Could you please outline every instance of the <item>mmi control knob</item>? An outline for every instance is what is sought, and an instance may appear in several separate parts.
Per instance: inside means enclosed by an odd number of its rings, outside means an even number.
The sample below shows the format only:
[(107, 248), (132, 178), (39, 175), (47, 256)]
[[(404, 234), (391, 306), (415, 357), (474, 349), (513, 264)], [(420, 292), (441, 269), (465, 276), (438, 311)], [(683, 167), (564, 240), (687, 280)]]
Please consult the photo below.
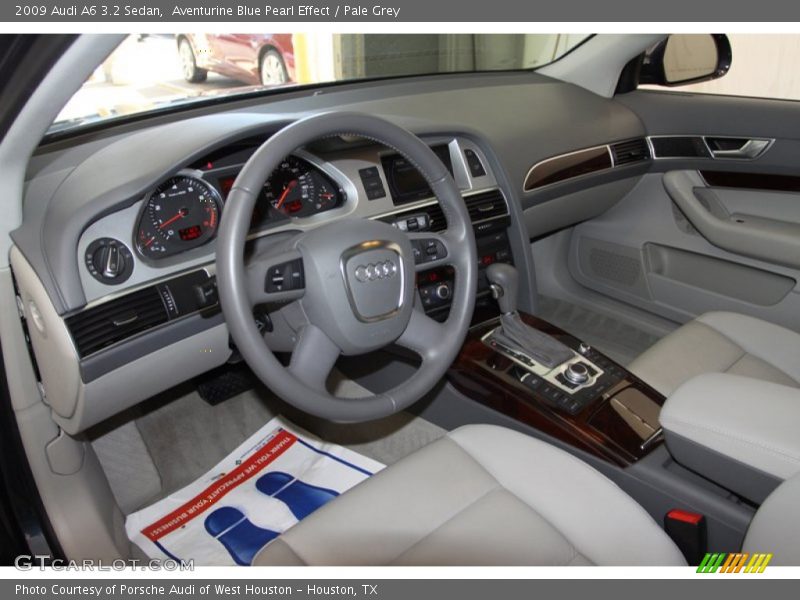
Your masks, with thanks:
[(586, 366), (582, 363), (573, 363), (567, 367), (564, 373), (564, 377), (569, 381), (575, 384), (583, 384), (589, 379), (589, 372)]

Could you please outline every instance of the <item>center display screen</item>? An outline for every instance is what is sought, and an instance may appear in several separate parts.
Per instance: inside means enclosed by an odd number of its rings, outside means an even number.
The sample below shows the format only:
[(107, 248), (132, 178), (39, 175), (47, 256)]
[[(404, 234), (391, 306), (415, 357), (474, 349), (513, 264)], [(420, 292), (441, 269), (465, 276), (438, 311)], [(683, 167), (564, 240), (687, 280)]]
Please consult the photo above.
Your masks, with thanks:
[[(392, 199), (396, 205), (403, 204), (432, 197), (433, 193), (427, 182), (414, 165), (401, 155), (396, 154), (382, 157), (382, 163)], [(430, 147), (452, 175), (453, 171), (449, 149), (446, 143)]]

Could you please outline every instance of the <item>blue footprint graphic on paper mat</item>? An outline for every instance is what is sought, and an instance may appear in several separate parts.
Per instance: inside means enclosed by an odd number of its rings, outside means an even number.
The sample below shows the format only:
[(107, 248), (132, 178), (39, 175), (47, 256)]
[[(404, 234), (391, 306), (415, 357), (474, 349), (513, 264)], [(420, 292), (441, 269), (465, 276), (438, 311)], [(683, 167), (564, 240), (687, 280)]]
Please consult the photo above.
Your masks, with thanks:
[(248, 567), (257, 553), (268, 543), (277, 537), (280, 533), (256, 526), (238, 509), (231, 507), (222, 507), (215, 510), (206, 518), (204, 523), (206, 531), (223, 545), (237, 564)]
[(336, 491), (308, 484), (286, 473), (277, 471), (265, 474), (256, 481), (256, 488), (264, 494), (279, 500), (286, 504), (297, 519), (301, 520), (340, 494)]

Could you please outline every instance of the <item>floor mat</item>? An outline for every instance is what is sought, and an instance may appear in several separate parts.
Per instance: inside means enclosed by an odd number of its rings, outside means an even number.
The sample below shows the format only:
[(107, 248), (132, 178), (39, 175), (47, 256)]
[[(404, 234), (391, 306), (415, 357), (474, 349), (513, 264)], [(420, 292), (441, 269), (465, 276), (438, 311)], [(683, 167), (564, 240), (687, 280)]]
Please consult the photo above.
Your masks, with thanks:
[(219, 405), (212, 406), (203, 401), (196, 392), (192, 391), (143, 414), (136, 420), (136, 424), (150, 453), (161, 478), (163, 494), (168, 494), (186, 485), (204, 473), (213, 465), (220, 461), (277, 414), (272, 408), (253, 391), (246, 392)]
[(150, 557), (194, 560), (196, 565), (249, 565), (258, 552), (282, 533), (326, 503), (383, 468), (383, 464), (340, 446), (326, 443), (279, 417), (275, 417), (198, 480), (149, 507), (127, 516), (126, 530), (130, 539)]
[(622, 365), (628, 365), (638, 356), (658, 341), (659, 337), (620, 320), (565, 301), (546, 296), (539, 296), (538, 316), (550, 322), (594, 347)]
[(102, 433), (91, 442), (101, 464), (120, 509), (126, 514), (146, 505), (159, 497), (162, 489), (161, 478), (135, 422), (131, 420)]

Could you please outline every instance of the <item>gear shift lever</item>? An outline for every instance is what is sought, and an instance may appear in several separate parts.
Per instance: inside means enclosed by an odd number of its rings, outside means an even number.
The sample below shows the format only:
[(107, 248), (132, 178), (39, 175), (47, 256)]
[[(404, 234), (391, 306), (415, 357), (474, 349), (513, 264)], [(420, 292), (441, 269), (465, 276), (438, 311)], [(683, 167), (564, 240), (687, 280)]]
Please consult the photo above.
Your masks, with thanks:
[(518, 277), (518, 273), (515, 267), (509, 264), (501, 263), (494, 263), (487, 268), (487, 275), (493, 295), (497, 300), (501, 311), (504, 315), (517, 312)]
[(527, 354), (541, 364), (549, 368), (553, 368), (573, 358), (572, 350), (557, 340), (525, 324), (521, 319), (517, 311), (518, 273), (514, 266), (502, 263), (494, 263), (487, 268), (486, 273), (493, 295), (497, 300), (502, 314), (500, 328), (493, 333), (493, 337), (500, 343)]

